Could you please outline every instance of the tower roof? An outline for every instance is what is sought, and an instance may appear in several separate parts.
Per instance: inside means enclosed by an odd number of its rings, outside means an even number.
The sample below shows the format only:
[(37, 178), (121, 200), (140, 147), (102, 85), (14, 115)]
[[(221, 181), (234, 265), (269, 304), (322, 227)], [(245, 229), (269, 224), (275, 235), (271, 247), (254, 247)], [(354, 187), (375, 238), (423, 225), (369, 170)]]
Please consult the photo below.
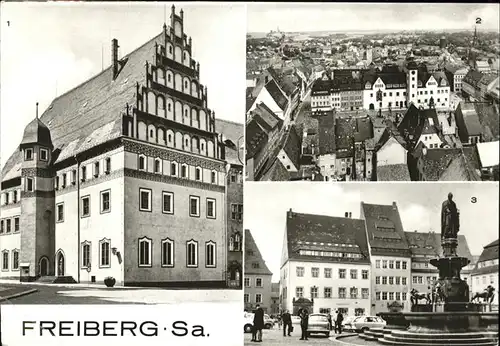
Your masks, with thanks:
[(46, 146), (52, 149), (53, 147), (50, 131), (46, 125), (37, 117), (28, 124), (25, 128), (22, 141), (21, 142), (21, 146), (31, 144), (37, 144), (41, 145)]

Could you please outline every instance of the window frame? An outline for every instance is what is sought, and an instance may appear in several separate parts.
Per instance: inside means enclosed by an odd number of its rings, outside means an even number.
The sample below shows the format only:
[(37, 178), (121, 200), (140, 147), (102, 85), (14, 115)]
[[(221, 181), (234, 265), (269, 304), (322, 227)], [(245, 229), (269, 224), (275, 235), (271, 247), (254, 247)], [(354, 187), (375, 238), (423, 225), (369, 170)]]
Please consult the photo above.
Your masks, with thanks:
[[(48, 149), (44, 148), (39, 148), (40, 161), (43, 161), (48, 162), (49, 160), (49, 156)], [(45, 154), (45, 159), (42, 158), (42, 152), (46, 153)]]
[[(16, 248), (11, 251), (11, 271), (19, 271), (20, 269), (20, 250)], [(17, 252), (17, 267), (18, 268), (14, 267), (15, 260), (14, 256)]]
[[(6, 249), (4, 250), (2, 250), (1, 267), (1, 271), (4, 272), (9, 271), (10, 269), (10, 251)], [(5, 253), (7, 255), (5, 258)], [(7, 261), (4, 259), (7, 258)]]
[[(189, 216), (192, 217), (198, 217), (199, 219), (201, 212), (200, 198), (199, 196), (191, 195), (189, 197)], [(196, 214), (192, 214), (191, 205), (191, 201), (193, 200), (197, 200), (197, 212)]]
[(105, 174), (110, 174), (111, 170), (111, 157), (107, 157), (105, 160), (105, 164), (104, 171)]
[[(154, 161), (153, 173), (158, 174), (162, 174), (163, 170), (162, 159), (158, 158), (155, 158)], [(157, 167), (158, 165), (158, 169), (157, 171)]]
[[(208, 268), (216, 268), (217, 266), (217, 247), (216, 242), (215, 242), (211, 240), (205, 243), (205, 267)], [(208, 257), (208, 250), (209, 246), (213, 247), (213, 253), (212, 251), (213, 260), (213, 264), (209, 264)]]
[[(34, 177), (26, 177), (26, 182), (25, 191), (30, 192), (34, 192), (35, 190), (35, 181)], [(29, 182), (31, 182), (31, 190), (29, 187)]]
[(201, 167), (195, 167), (195, 181), (199, 181), (199, 182), (203, 181), (203, 169), (202, 171)]
[[(24, 161), (30, 161), (34, 160), (34, 153), (33, 148), (25, 148), (24, 151)], [(30, 152), (31, 153), (29, 157), (28, 156), (28, 152)]]
[[(187, 179), (189, 179), (189, 166), (186, 164), (181, 164), (181, 171), (180, 178)], [(185, 169), (185, 173), (184, 175), (184, 171)]]
[[(55, 207), (56, 207), (56, 223), (60, 223), (64, 222), (64, 202), (59, 202), (61, 203), (57, 203)], [(62, 217), (60, 220), (59, 215), (59, 207), (62, 207)]]
[[(144, 212), (152, 212), (152, 189), (148, 188), (144, 188), (140, 187), (139, 190), (139, 211)], [(148, 194), (148, 208), (143, 208), (142, 205), (142, 194), (143, 192), (147, 192)]]
[[(99, 241), (99, 268), (110, 268), (111, 266), (111, 254), (112, 250), (111, 245), (111, 240), (108, 238), (104, 238)], [(103, 264), (103, 255), (102, 246), (103, 244), (107, 244), (108, 246), (108, 264)]]
[[(147, 157), (145, 155), (141, 154), (139, 156), (138, 154), (138, 159), (137, 168), (139, 171), (143, 171), (147, 172)], [(144, 167), (141, 168), (141, 159), (145, 160), (144, 161)]]
[[(216, 200), (217, 199), (211, 198), (206, 198), (206, 218), (211, 219), (216, 219), (217, 217)], [(209, 215), (209, 203), (213, 203), (213, 207), (212, 212), (213, 210), (213, 215)]]
[[(176, 161), (172, 161), (170, 164), (170, 175), (175, 177), (179, 177), (179, 171), (178, 167), (179, 165)], [(173, 171), (172, 168), (175, 167), (175, 172), (171, 172)]]
[[(263, 288), (263, 281), (261, 277), (256, 277), (255, 280), (255, 287), (262, 288)], [(258, 280), (260, 280), (260, 285), (258, 284)]]
[[(80, 198), (80, 209), (81, 207), (80, 216), (81, 218), (85, 218), (90, 217), (91, 213), (91, 208), (90, 195), (85, 195)], [(88, 214), (84, 214), (84, 200), (88, 200)]]
[(100, 173), (100, 161), (98, 160), (93, 163), (93, 175), (95, 178), (99, 177)]
[[(138, 238), (138, 267), (141, 268), (151, 268), (152, 266), (153, 255), (152, 254), (153, 247), (153, 243), (152, 239), (147, 237), (148, 236), (144, 236), (140, 238)], [(144, 264), (141, 264), (141, 243), (147, 243), (148, 245), (148, 255), (149, 253), (148, 259), (148, 263)]]
[[(170, 191), (162, 191), (162, 213), (164, 214), (168, 214), (173, 215), (174, 213), (174, 193)], [(166, 195), (170, 196), (170, 211), (165, 210), (165, 196), (168, 196)]]
[[(86, 240), (81, 243), (81, 262), (80, 269), (86, 269), (90, 267), (91, 269), (92, 265), (92, 261), (91, 259), (92, 257), (92, 253), (91, 242)], [(88, 254), (88, 263), (85, 263), (85, 252), (84, 250), (87, 245), (89, 249)]]
[[(161, 240), (161, 267), (164, 268), (171, 268), (175, 267), (175, 244), (174, 240), (167, 237), (167, 238)], [(163, 260), (164, 260), (164, 252), (165, 254), (164, 248), (164, 244), (170, 244), (171, 246), (171, 250), (169, 258), (170, 262), (170, 263), (165, 264)]]
[[(100, 191), (100, 214), (110, 213), (111, 211), (111, 189), (105, 189), (107, 190)], [(104, 201), (103, 196), (104, 194), (108, 194), (108, 209), (105, 210), (104, 207)]]
[[(193, 239), (186, 241), (186, 267), (189, 268), (198, 268), (199, 262), (199, 255), (198, 242)], [(190, 259), (189, 247), (191, 245), (195, 245), (195, 254), (194, 258), (195, 260), (195, 264), (188, 264), (190, 263)]]

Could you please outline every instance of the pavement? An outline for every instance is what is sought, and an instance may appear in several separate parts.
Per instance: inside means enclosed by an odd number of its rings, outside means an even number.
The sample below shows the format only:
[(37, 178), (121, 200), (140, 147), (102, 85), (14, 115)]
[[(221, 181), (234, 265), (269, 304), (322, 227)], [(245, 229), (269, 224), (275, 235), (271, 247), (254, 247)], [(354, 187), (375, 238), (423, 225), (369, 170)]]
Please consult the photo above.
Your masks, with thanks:
[(109, 288), (99, 285), (75, 284), (59, 284), (21, 283), (5, 283), (5, 280), (0, 280), (0, 303), (5, 304), (175, 304), (180, 301), (185, 302), (209, 302), (232, 303), (241, 301), (241, 292), (238, 290), (223, 289), (217, 290), (203, 289), (195, 290), (140, 288), (119, 287)]
[[(245, 333), (244, 340), (244, 346), (259, 345), (265, 346), (290, 345), (294, 346), (305, 345), (317, 345), (340, 346), (363, 345), (372, 345), (367, 342), (355, 336), (355, 334), (341, 334), (346, 336), (351, 335), (351, 337), (342, 338), (337, 340), (336, 337), (337, 335), (332, 332), (329, 339), (323, 336), (310, 336), (307, 341), (303, 340), (300, 340), (300, 328), (298, 325), (294, 325), (294, 330), (291, 337), (284, 337), (282, 330), (275, 328), (268, 330), (263, 330), (262, 342), (251, 342), (251, 333)], [(355, 338), (357, 342), (366, 342), (364, 343), (351, 343)]]

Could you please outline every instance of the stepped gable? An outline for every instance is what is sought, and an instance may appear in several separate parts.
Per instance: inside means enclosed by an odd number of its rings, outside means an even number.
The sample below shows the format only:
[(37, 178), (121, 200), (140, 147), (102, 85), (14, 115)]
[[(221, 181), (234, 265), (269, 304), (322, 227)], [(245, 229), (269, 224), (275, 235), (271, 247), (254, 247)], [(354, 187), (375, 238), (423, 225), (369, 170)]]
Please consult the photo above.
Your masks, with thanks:
[[(126, 111), (126, 104), (135, 105), (136, 83), (143, 83), (146, 79), (146, 70), (144, 65), (148, 60), (152, 61), (155, 53), (155, 42), (161, 42), (164, 33), (161, 33), (121, 59), (119, 73), (117, 77), (113, 80), (113, 70), (111, 66), (90, 79), (53, 100), (39, 119), (49, 128), (54, 149), (62, 150), (57, 160), (60, 161), (68, 157), (121, 136), (122, 120), (122, 113)], [(22, 160), (22, 153), (17, 149), (7, 161), (2, 171), (3, 181), (19, 177), (21, 173), (16, 164)]]
[(410, 257), (411, 254), (397, 206), (395, 202), (391, 205), (386, 205), (370, 204), (362, 202), (361, 204), (362, 214), (365, 219), (367, 235), (371, 250), (372, 255), (391, 256), (401, 256)]
[[(269, 270), (251, 233), (250, 230), (246, 229), (244, 238), (245, 246), (245, 254), (244, 263), (245, 269), (244, 274), (266, 275), (272, 275), (272, 272)], [(258, 267), (253, 264), (258, 263)]]
[[(355, 219), (320, 215), (297, 213), (291, 211), (287, 212), (286, 230), (288, 258), (295, 260), (315, 260), (323, 262), (350, 262), (370, 264), (368, 245), (366, 239), (363, 220)], [(360, 254), (361, 258), (326, 256), (313, 256), (300, 254), (300, 250), (327, 251), (356, 254)]]

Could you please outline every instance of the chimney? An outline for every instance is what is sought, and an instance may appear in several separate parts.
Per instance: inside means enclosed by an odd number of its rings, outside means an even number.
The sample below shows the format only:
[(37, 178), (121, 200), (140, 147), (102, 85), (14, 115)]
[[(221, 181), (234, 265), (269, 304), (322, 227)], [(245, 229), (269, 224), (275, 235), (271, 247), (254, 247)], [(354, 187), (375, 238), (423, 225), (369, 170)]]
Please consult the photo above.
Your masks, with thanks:
[(348, 218), (349, 217), (349, 213), (347, 212), (345, 212), (345, 218)]
[(117, 78), (119, 66), (118, 57), (118, 48), (119, 48), (118, 44), (118, 40), (115, 38), (113, 39), (112, 40), (112, 66), (113, 76), (113, 80)]
[(394, 210), (398, 209), (397, 208), (396, 202), (394, 200), (392, 204)]
[(427, 152), (427, 148), (425, 147), (424, 146), (422, 150), (423, 156), (426, 156)]
[(352, 212), (349, 212), (349, 218), (352, 218)]
[(290, 208), (287, 214), (288, 214), (288, 218), (292, 218), (293, 216), (292, 208)]

